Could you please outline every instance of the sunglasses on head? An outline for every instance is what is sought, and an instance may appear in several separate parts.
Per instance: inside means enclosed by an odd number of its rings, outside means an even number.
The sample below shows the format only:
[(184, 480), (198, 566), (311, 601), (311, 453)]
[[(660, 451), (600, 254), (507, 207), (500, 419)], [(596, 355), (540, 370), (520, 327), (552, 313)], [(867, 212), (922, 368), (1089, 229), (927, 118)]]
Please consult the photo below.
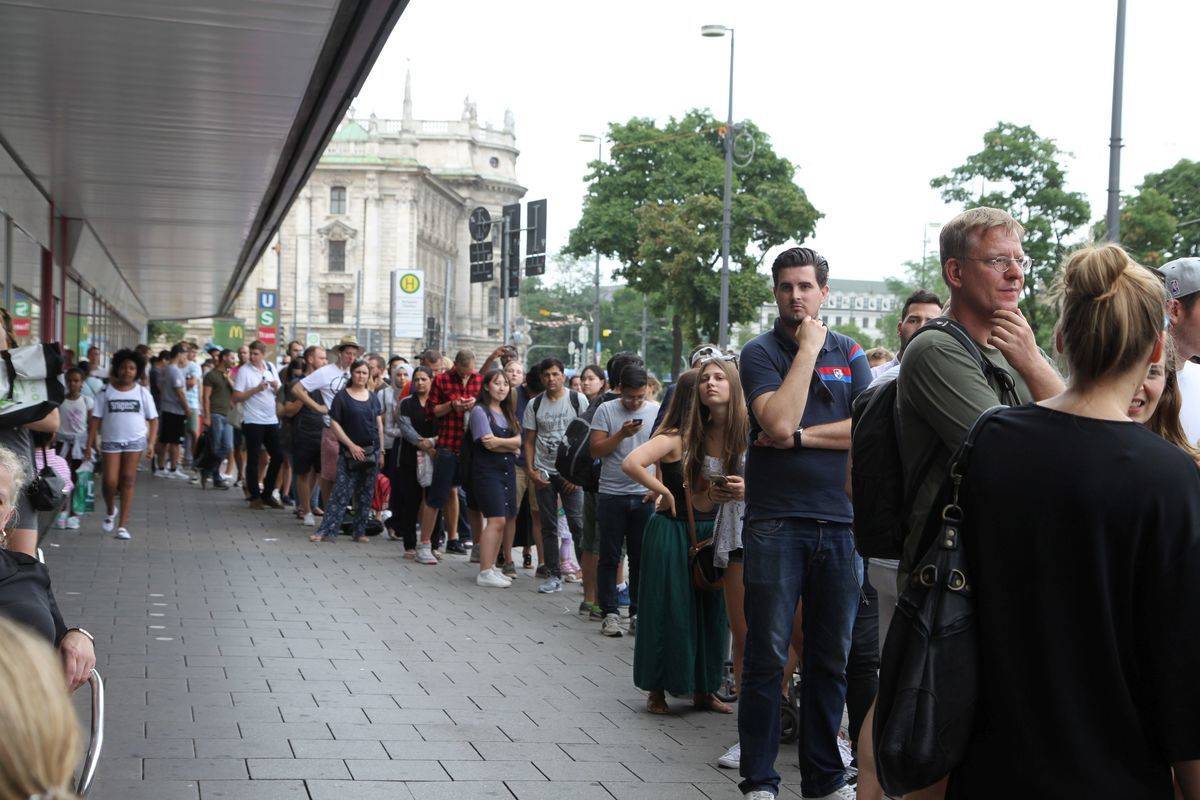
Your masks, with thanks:
[(721, 361), (730, 362), (736, 365), (738, 362), (738, 358), (737, 354), (730, 352), (722, 352), (718, 348), (711, 346), (706, 346), (699, 349), (692, 354), (691, 363), (693, 367), (702, 366), (714, 361)]

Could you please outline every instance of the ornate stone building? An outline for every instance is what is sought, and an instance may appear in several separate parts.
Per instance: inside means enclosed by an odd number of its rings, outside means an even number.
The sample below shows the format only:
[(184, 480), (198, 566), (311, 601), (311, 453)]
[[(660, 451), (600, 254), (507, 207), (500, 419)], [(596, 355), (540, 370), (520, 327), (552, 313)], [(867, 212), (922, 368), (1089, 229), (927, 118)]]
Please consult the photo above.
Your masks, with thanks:
[(317, 338), (327, 346), (357, 327), (364, 347), (382, 352), (388, 348), (391, 270), (423, 269), (425, 277), (425, 337), (392, 341), (392, 352), (410, 355), (429, 345), (455, 350), (466, 345), (481, 353), (497, 345), (500, 334), (499, 244), (496, 240), (494, 282), (469, 284), (468, 214), (477, 206), (485, 206), (497, 220), (502, 205), (518, 201), (527, 191), (516, 181), (517, 150), (512, 113), (506, 113), (502, 130), (478, 122), (475, 104), (466, 99), (460, 120), (422, 120), (413, 118), (410, 78), (406, 78), (402, 119), (356, 118), (352, 109), (279, 229), (279, 253), (268, 250), (237, 301), (237, 315), (245, 320), (247, 338), (254, 338), (257, 289), (278, 289), (283, 340)]

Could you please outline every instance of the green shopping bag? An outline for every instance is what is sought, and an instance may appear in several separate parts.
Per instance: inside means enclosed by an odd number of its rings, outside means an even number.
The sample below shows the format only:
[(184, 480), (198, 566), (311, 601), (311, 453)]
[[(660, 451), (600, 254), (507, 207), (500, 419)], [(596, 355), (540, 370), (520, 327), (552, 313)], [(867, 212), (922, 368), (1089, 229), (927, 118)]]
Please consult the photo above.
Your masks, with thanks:
[(94, 471), (79, 469), (77, 473), (77, 479), (72, 498), (72, 508), (73, 514), (78, 515), (93, 512), (95, 508), (95, 476)]

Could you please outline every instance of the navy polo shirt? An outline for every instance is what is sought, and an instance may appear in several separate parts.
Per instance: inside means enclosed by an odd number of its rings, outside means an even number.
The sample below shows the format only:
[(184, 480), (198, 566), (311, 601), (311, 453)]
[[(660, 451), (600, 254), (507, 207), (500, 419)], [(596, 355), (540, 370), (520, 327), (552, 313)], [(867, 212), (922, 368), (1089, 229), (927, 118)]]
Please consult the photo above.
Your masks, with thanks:
[[(746, 488), (747, 519), (806, 518), (848, 523), (853, 521), (852, 507), (845, 490), (848, 451), (799, 448), (786, 450), (752, 445), (747, 453)], [(854, 399), (869, 386), (872, 378), (865, 354), (860, 346), (849, 337), (829, 330), (817, 360), (800, 426), (805, 428), (850, 419)], [(798, 351), (798, 343), (777, 318), (773, 329), (753, 339), (741, 350), (740, 375), (747, 405), (762, 394), (780, 389)], [(755, 440), (762, 429), (750, 410), (751, 442)]]

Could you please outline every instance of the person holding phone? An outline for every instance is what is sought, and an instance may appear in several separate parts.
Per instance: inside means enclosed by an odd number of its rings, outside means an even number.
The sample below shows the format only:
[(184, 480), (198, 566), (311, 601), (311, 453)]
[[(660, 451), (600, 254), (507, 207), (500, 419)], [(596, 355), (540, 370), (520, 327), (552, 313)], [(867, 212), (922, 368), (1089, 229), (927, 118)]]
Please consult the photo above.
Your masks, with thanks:
[(590, 448), (591, 455), (601, 459), (601, 474), (597, 499), (596, 518), (599, 552), (597, 579), (598, 601), (602, 612), (601, 634), (616, 638), (623, 634), (620, 622), (616, 576), (623, 544), (628, 551), (630, 596), (629, 625), (632, 633), (636, 626), (639, 571), (643, 532), (653, 512), (652, 497), (635, 481), (622, 472), (622, 463), (626, 456), (648, 439), (660, 405), (648, 399), (649, 377), (643, 366), (628, 366), (619, 377), (620, 397), (599, 405), (591, 421)]

